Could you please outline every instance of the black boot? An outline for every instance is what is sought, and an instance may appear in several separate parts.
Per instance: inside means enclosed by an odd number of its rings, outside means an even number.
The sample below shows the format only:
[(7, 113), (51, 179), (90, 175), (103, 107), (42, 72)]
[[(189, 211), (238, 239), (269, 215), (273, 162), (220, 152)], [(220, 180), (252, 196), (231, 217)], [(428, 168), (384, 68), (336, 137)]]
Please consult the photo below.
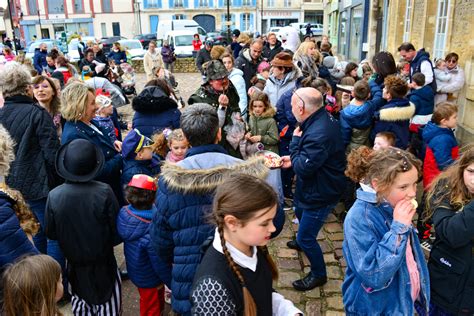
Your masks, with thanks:
[(292, 240), (292, 241), (287, 242), (287, 247), (291, 249), (297, 250), (298, 251), (302, 251), (301, 247), (298, 244), (296, 240)]
[(308, 291), (315, 288), (323, 285), (327, 282), (327, 278), (326, 276), (322, 277), (317, 277), (313, 276), (311, 272), (309, 274), (302, 279), (294, 281), (292, 284), (295, 289), (299, 291)]

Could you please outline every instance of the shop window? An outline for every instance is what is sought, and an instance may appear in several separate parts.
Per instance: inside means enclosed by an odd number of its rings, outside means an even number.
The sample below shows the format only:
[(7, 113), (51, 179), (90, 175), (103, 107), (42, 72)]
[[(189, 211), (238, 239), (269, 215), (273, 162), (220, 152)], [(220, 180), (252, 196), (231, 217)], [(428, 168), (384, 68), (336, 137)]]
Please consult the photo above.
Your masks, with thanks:
[(62, 0), (49, 0), (47, 1), (48, 5), (48, 13), (51, 14), (63, 14), (64, 12), (64, 1)]
[(403, 42), (408, 42), (410, 37), (411, 24), (412, 10), (412, 0), (406, 0), (405, 22), (404, 29)]
[(38, 13), (38, 11), (37, 0), (28, 0), (28, 10), (30, 15), (37, 15)]
[(275, 5), (275, 0), (267, 0), (267, 7), (274, 7)]
[(177, 14), (174, 16), (174, 20), (182, 20), (186, 19), (185, 15), (183, 14)]
[(83, 0), (73, 0), (74, 11), (72, 12), (77, 13), (84, 13), (84, 11)]
[(102, 0), (102, 11), (106, 13), (111, 13), (112, 11), (112, 4), (111, 0)]
[(242, 30), (248, 30), (250, 27), (250, 15), (249, 13), (245, 13), (243, 14), (242, 15), (242, 24), (240, 28)]
[(433, 50), (434, 54), (433, 58), (443, 58), (445, 54), (446, 42), (448, 30), (450, 0), (438, 0), (438, 4), (435, 34), (434, 48)]
[(107, 32), (106, 23), (101, 23), (101, 29), (102, 37), (107, 37)]
[(157, 8), (162, 6), (160, 5), (159, 0), (147, 0), (149, 1), (145, 2), (147, 5), (146, 9), (147, 8)]

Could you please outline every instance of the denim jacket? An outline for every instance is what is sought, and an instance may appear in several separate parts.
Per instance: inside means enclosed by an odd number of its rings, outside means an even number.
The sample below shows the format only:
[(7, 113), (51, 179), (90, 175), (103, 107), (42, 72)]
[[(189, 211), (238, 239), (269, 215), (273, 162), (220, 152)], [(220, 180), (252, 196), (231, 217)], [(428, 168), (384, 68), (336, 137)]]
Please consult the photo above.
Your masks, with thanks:
[(347, 315), (414, 315), (414, 306), (411, 296), (410, 278), (406, 262), (406, 254), (407, 240), (411, 237), (411, 243), (420, 276), (420, 292), (418, 300), (427, 312), (430, 295), (428, 270), (418, 238), (412, 226), (407, 226), (397, 221), (393, 221), (393, 208), (386, 202), (379, 204), (376, 199), (376, 193), (358, 189), (357, 194), (357, 200), (349, 211), (344, 223), (344, 235), (343, 252), (347, 262), (346, 276), (342, 288), (344, 305)]

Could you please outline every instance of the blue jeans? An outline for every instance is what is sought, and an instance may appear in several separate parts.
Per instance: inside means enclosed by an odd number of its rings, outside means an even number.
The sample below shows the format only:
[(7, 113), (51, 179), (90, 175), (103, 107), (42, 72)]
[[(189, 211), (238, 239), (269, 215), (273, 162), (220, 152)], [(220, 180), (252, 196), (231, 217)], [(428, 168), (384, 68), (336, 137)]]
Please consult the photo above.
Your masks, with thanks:
[(336, 204), (335, 202), (322, 208), (307, 210), (295, 209), (295, 213), (299, 221), (299, 226), (297, 236), (297, 242), (307, 257), (311, 265), (311, 273), (316, 277), (325, 277), (327, 273), (322, 251), (316, 239), (317, 235), (324, 224), (328, 214), (332, 211)]

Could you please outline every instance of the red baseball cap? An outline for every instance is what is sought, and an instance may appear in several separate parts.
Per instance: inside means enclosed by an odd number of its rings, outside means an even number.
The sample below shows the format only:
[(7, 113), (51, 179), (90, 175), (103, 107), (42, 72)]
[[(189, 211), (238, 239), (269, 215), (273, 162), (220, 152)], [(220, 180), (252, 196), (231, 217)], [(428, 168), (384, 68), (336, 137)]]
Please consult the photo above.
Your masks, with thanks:
[(132, 178), (128, 185), (129, 186), (133, 187), (152, 191), (156, 191), (157, 190), (157, 186), (154, 178), (144, 174), (137, 174), (132, 177)]

